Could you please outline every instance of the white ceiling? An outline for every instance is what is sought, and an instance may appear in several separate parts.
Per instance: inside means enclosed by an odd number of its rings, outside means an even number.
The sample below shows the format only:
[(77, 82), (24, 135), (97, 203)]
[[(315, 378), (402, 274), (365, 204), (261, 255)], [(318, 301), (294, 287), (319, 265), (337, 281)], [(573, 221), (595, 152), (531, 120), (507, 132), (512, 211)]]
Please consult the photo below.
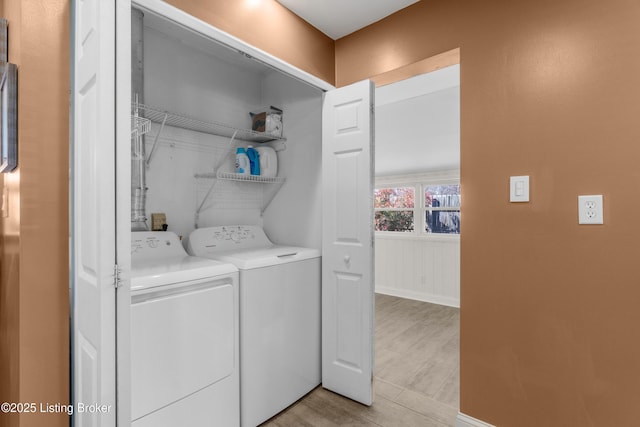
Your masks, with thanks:
[(459, 66), (457, 65), (418, 76), (376, 89), (375, 134), (375, 175), (380, 176), (401, 175), (448, 169), (459, 169), (460, 161), (460, 101)]
[(347, 35), (382, 19), (420, 0), (276, 0), (280, 3), (331, 38), (335, 40)]

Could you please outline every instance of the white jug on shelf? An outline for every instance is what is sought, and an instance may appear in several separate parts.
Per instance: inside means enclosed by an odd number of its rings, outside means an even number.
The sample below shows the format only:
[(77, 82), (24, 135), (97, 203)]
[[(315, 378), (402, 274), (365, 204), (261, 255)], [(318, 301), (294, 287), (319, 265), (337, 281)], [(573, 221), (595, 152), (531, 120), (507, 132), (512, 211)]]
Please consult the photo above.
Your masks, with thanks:
[(277, 175), (278, 161), (276, 151), (271, 147), (265, 146), (261, 146), (256, 148), (259, 154), (260, 170), (260, 175), (264, 177), (276, 177)]

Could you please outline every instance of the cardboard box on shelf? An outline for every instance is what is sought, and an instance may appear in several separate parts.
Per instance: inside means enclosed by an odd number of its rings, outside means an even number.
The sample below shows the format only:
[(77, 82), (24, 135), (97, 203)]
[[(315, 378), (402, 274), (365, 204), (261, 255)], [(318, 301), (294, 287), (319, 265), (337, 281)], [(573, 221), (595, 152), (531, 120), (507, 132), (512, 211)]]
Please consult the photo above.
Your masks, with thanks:
[(283, 111), (280, 109), (270, 105), (269, 107), (249, 112), (252, 119), (252, 130), (256, 132), (263, 132), (274, 136), (275, 137), (283, 137)]

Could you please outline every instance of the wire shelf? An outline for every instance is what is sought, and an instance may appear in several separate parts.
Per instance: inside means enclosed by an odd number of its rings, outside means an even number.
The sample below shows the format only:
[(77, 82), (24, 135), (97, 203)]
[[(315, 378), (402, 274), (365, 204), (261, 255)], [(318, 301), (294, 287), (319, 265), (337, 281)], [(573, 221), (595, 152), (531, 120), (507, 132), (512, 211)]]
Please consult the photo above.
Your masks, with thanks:
[(217, 178), (219, 179), (237, 181), (244, 181), (260, 183), (275, 184), (283, 184), (286, 180), (285, 178), (275, 177), (267, 177), (252, 175), (244, 175), (233, 173), (221, 172), (217, 172)]
[(234, 181), (239, 181), (260, 183), (271, 184), (283, 184), (286, 180), (285, 178), (277, 177), (266, 177), (254, 175), (243, 175), (234, 173), (224, 172), (220, 172), (216, 173), (201, 173), (195, 174), (195, 178), (216, 179)]
[[(265, 177), (239, 174), (220, 171), (216, 173), (198, 173), (194, 175), (196, 179), (210, 179), (214, 180), (205, 195), (196, 213), (196, 218), (200, 213), (208, 200), (217, 183), (226, 183), (223, 187), (228, 186), (232, 186), (233, 190), (225, 196), (224, 191), (216, 190), (218, 196), (215, 200), (235, 207), (239, 198), (238, 195), (243, 186), (246, 192), (251, 188), (259, 190), (262, 195), (258, 200), (259, 206), (254, 206), (259, 208), (262, 215), (280, 189), (287, 179), (276, 177)], [(273, 186), (245, 186), (240, 183), (243, 182), (265, 184), (277, 184)]]
[(231, 137), (236, 133), (236, 139), (251, 142), (256, 142), (260, 143), (278, 140), (283, 142), (286, 138), (273, 135), (261, 132), (257, 132), (246, 129), (240, 129), (223, 124), (209, 121), (204, 121), (183, 115), (162, 110), (157, 108), (142, 104), (132, 104), (135, 108), (137, 107), (143, 116), (149, 119), (153, 122), (194, 131), (217, 135), (227, 137)]

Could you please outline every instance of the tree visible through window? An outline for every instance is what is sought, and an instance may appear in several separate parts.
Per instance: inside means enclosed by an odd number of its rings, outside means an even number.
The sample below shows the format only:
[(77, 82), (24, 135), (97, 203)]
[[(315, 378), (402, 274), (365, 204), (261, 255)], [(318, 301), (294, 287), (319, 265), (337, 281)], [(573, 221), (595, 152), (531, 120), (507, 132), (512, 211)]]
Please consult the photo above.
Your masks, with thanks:
[(415, 187), (398, 187), (396, 188), (387, 188), (375, 189), (374, 194), (375, 222), (375, 231), (384, 231), (409, 232), (414, 231)]

